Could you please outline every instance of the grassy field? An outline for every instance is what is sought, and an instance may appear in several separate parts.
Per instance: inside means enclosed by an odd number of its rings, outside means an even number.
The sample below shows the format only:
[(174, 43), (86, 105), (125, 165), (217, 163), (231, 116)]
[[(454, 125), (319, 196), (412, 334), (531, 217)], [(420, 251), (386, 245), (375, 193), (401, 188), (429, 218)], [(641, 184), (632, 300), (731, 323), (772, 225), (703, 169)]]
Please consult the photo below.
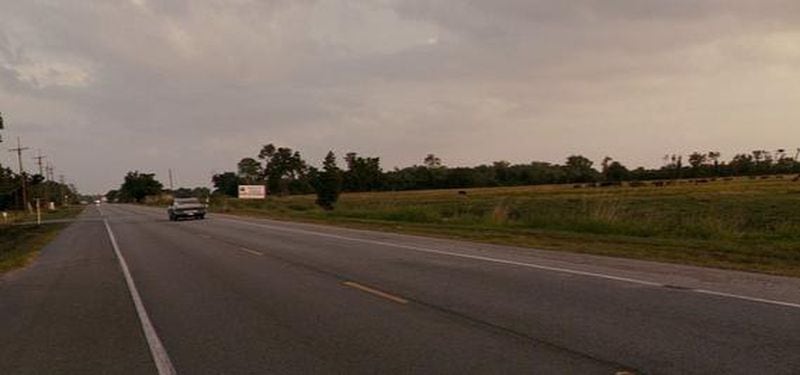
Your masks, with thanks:
[(495, 243), (707, 266), (794, 276), (800, 276), (800, 183), (787, 178), (770, 177), (755, 179), (719, 180), (700, 184), (684, 181), (665, 186), (587, 188), (570, 186), (546, 186), (478, 189), (455, 190), (343, 194), (334, 212), (319, 210), (314, 204), (314, 196), (273, 197), (264, 201), (241, 201), (233, 199), (213, 202), (213, 211), (277, 219), (305, 221)]
[[(0, 222), (0, 274), (16, 268), (23, 267), (35, 258), (39, 250), (52, 240), (67, 224), (47, 224), (39, 226), (31, 225), (5, 225)], [(73, 207), (42, 215), (44, 220), (63, 219), (73, 217), (82, 211), (83, 207)], [(18, 213), (9, 216), (16, 222), (24, 222), (36, 220), (35, 216), (22, 213)]]

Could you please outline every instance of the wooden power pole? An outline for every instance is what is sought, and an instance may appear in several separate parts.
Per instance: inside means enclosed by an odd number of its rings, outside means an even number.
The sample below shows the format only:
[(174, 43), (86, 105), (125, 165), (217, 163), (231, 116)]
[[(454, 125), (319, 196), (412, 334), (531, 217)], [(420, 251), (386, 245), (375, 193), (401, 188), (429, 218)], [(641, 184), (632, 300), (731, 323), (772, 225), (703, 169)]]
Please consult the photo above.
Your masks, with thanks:
[(22, 201), (24, 209), (28, 209), (27, 192), (27, 179), (24, 172), (22, 160), (22, 152), (29, 149), (28, 147), (22, 147), (20, 137), (17, 138), (18, 143), (18, 147), (8, 151), (17, 153), (19, 169), (22, 191)]
[(44, 177), (44, 169), (43, 160), (47, 158), (47, 157), (42, 155), (40, 149), (38, 152), (38, 156), (34, 157), (33, 159), (37, 161), (38, 166), (39, 170), (39, 175), (43, 177)]
[(174, 193), (173, 176), (172, 169), (168, 169), (170, 191), (173, 195)]

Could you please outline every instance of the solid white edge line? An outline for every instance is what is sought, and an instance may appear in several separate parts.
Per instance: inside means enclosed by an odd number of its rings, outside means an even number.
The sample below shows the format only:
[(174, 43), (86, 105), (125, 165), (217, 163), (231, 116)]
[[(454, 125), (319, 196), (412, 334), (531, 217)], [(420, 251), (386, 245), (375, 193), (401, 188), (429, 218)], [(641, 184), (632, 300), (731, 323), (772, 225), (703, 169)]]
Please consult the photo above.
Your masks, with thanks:
[[(388, 242), (364, 239), (298, 229), (280, 227), (271, 225), (226, 218), (216, 218), (221, 220), (292, 233), (308, 234), (318, 236), (371, 244), (405, 249), (415, 251), (483, 261), (501, 264), (505, 264), (550, 271), (569, 274), (592, 277), (636, 284), (657, 287), (665, 287), (665, 284), (636, 279), (556, 267), (545, 266), (531, 263), (519, 262), (475, 255), (464, 254), (446, 251), (437, 250), (409, 245), (396, 244)], [(728, 298), (794, 308), (800, 308), (800, 304), (774, 300), (758, 298), (709, 290), (688, 288), (687, 291)]]
[(691, 291), (698, 293), (717, 296), (721, 297), (734, 298), (753, 302), (757, 302), (778, 305), (788, 307), (796, 308), (800, 308), (800, 304), (793, 303), (780, 301), (757, 298), (744, 296), (739, 295), (713, 291), (704, 289), (691, 289)]
[(106, 218), (104, 222), (113, 248), (118, 260), (124, 276), (147, 342), (153, 360), (159, 375), (175, 375), (176, 372), (168, 355), (151, 322), (132, 277), (127, 264), (121, 252), (117, 243), (116, 238), (110, 227), (108, 220)]

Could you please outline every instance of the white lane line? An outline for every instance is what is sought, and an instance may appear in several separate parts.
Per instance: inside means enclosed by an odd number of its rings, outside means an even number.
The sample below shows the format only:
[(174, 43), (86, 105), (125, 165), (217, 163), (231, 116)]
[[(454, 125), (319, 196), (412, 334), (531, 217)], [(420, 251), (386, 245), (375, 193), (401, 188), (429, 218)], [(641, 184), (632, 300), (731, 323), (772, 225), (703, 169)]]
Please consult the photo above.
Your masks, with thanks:
[[(583, 271), (557, 267), (553, 267), (541, 265), (467, 254), (431, 249), (410, 245), (396, 244), (388, 242), (357, 238), (326, 233), (322, 233), (299, 229), (288, 228), (239, 220), (224, 218), (216, 218), (220, 220), (292, 233), (304, 234), (383, 246), (393, 247), (422, 252), (483, 261), (563, 273), (604, 279), (636, 284), (657, 287), (665, 287), (665, 284), (637, 279)], [(728, 298), (794, 308), (800, 308), (800, 304), (782, 301), (758, 298), (701, 289), (688, 288), (687, 291)]]
[(262, 256), (264, 255), (260, 252), (249, 249), (244, 247), (240, 247), (240, 250), (247, 253), (258, 256)]
[(151, 322), (132, 277), (125, 259), (121, 253), (114, 234), (111, 229), (107, 218), (104, 223), (114, 250), (123, 273), (138, 316), (155, 365), (159, 375), (175, 375), (176, 372), (168, 355)]
[(702, 289), (690, 289), (695, 292), (698, 293), (723, 297), (740, 299), (750, 301), (777, 305), (795, 308), (800, 308), (800, 304), (758, 298), (743, 296), (721, 292), (714, 291)]

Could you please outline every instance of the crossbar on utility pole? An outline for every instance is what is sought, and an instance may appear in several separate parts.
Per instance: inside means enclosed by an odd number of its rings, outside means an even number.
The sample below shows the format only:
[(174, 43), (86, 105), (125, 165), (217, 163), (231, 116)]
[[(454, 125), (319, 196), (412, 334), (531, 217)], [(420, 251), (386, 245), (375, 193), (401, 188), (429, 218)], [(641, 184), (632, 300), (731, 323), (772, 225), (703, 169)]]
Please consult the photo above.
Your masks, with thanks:
[(18, 148), (11, 149), (8, 151), (17, 153), (21, 183), (22, 187), (22, 198), (24, 209), (29, 209), (27, 199), (27, 183), (23, 167), (22, 156), (22, 152), (29, 149), (28, 147), (22, 147), (20, 138), (17, 137)]

